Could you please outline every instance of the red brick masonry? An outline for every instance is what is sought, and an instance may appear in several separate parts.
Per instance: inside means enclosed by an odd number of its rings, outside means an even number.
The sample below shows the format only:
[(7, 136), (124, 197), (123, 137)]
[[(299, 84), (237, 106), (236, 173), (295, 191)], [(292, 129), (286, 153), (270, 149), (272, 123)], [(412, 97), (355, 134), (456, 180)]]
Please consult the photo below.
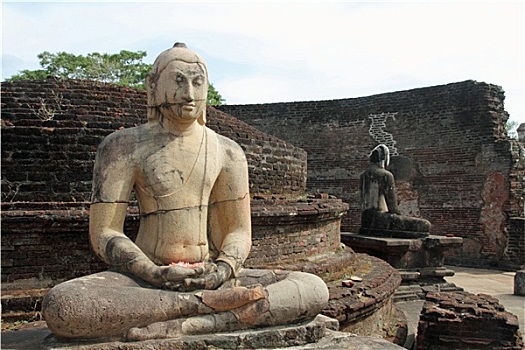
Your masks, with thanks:
[(523, 349), (523, 343), (520, 331), (518, 318), (514, 314), (507, 312), (497, 299), (489, 295), (481, 294), (476, 295), (466, 292), (456, 292), (454, 293), (428, 293), (422, 310), (418, 327), (417, 344), (417, 350), (423, 350), (430, 349), (434, 350), (465, 349), (495, 349), (518, 350)]

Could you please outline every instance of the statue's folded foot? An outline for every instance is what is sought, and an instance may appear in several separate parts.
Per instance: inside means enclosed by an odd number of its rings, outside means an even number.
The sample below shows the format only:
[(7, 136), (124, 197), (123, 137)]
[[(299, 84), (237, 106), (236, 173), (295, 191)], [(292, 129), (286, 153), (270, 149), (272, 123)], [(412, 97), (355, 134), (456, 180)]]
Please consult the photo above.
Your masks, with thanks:
[(243, 287), (237, 287), (208, 291), (204, 291), (199, 294), (202, 301), (205, 305), (219, 312), (223, 311), (232, 310), (257, 301), (263, 299), (267, 299), (267, 293), (262, 285), (256, 285), (249, 288)]
[(171, 320), (163, 322), (156, 322), (149, 325), (145, 327), (134, 327), (128, 330), (126, 337), (126, 341), (141, 341), (153, 339), (176, 338), (182, 336), (182, 324), (183, 320), (179, 319), (175, 320)]

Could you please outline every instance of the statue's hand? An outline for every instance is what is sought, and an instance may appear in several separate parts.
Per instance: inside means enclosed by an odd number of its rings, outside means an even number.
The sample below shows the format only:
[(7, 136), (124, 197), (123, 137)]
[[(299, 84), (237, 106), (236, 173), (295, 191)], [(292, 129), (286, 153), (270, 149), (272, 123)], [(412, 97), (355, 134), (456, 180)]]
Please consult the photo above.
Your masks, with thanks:
[(185, 279), (190, 278), (196, 278), (200, 276), (205, 272), (205, 268), (203, 266), (199, 266), (194, 268), (188, 268), (180, 266), (160, 266), (154, 265), (153, 267), (145, 270), (143, 276), (140, 277), (149, 282), (153, 285), (159, 287), (163, 287), (169, 289), (175, 289), (171, 286), (176, 285), (181, 285)]
[(231, 266), (223, 262), (219, 262), (216, 264), (210, 264), (201, 276), (189, 276), (182, 281), (182, 283), (170, 283), (165, 284), (165, 288), (184, 292), (188, 292), (200, 289), (215, 289), (221, 286), (225, 282), (231, 278), (233, 272)]

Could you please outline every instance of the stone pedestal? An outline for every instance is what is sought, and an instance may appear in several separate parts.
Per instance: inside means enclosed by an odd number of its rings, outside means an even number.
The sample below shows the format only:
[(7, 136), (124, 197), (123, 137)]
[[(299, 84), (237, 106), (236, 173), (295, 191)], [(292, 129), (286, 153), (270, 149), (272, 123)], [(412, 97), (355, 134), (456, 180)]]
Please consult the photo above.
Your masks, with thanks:
[[(443, 270), (444, 258), (444, 252), (449, 249), (461, 245), (464, 239), (458, 237), (451, 237), (432, 235), (421, 238), (395, 238), (372, 236), (350, 233), (341, 233), (341, 241), (352, 248), (355, 252), (366, 253), (378, 257), (387, 262), (398, 270), (407, 271), (418, 272), (420, 277), (438, 277), (453, 276), (453, 271), (447, 270)], [(417, 276), (413, 274), (407, 274), (407, 278), (412, 279)]]
[(403, 348), (378, 337), (360, 337), (353, 334), (337, 331), (339, 325), (337, 320), (320, 315), (313, 320), (307, 323), (225, 333), (219, 333), (168, 339), (160, 339), (135, 342), (126, 342), (114, 341), (94, 343), (80, 342), (61, 342), (51, 335), (44, 340), (41, 347), (42, 350), (194, 350), (217, 349), (270, 349), (283, 348), (292, 350), (305, 349), (323, 349), (330, 350), (342, 348), (352, 350), (376, 349), (393, 350), (402, 350)]
[(399, 238), (372, 236), (351, 233), (341, 233), (341, 241), (356, 252), (369, 254), (377, 257), (387, 262), (401, 273), (402, 284), (396, 293), (396, 301), (422, 298), (428, 291), (458, 291), (463, 290), (454, 285), (446, 282), (444, 277), (453, 276), (455, 272), (444, 267), (444, 254), (447, 250), (462, 245), (463, 239), (459, 237), (450, 237), (434, 235), (420, 238)]
[(327, 329), (338, 330), (338, 322), (325, 316), (319, 316), (310, 322), (285, 326), (256, 329), (235, 332), (185, 336), (178, 338), (158, 339), (134, 342), (111, 341), (107, 342), (61, 342), (52, 335), (46, 338), (42, 345), (42, 349), (49, 350), (67, 349), (82, 350), (158, 350), (185, 349), (206, 349), (210, 348), (227, 349), (236, 349), (240, 348), (249, 349), (287, 347), (317, 342), (325, 336)]
[(525, 296), (525, 270), (518, 270), (515, 275), (514, 278), (514, 294), (517, 295), (521, 296)]

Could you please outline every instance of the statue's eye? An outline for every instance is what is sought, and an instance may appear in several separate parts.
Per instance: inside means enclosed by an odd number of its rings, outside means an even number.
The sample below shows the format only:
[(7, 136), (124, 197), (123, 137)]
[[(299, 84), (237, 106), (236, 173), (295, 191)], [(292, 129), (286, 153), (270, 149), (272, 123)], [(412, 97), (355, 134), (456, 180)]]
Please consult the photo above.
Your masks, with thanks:
[(200, 76), (198, 77), (193, 80), (193, 84), (196, 86), (202, 86), (204, 83), (204, 78)]
[(175, 82), (178, 83), (183, 83), (185, 81), (185, 77), (180, 74), (177, 74), (175, 78)]

